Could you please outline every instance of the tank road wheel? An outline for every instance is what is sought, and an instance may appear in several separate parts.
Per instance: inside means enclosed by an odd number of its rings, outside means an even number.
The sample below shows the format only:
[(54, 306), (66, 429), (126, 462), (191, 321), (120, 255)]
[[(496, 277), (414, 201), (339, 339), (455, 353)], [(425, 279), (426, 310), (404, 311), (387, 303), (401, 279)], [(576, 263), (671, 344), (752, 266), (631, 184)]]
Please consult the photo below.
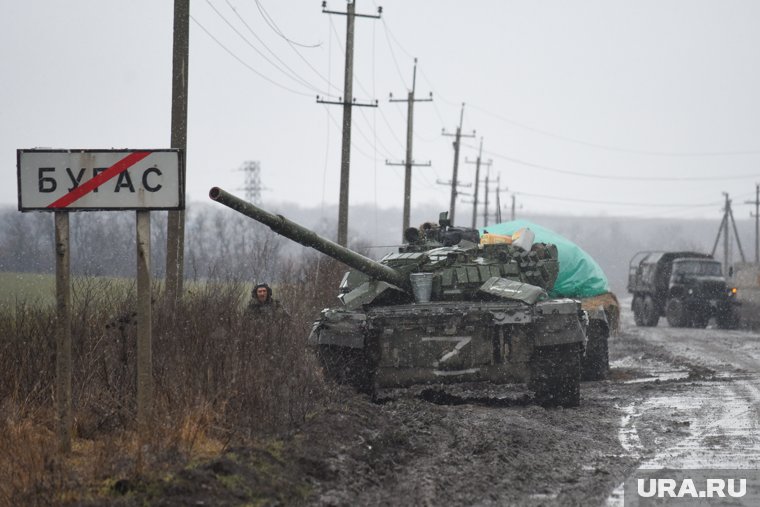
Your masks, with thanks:
[(671, 298), (666, 305), (666, 316), (668, 323), (671, 327), (685, 327), (689, 321), (689, 314), (684, 303), (679, 298)]
[(535, 348), (531, 362), (531, 375), (529, 387), (534, 393), (536, 402), (547, 407), (574, 407), (580, 405), (580, 395), (581, 351), (578, 343), (558, 346)]
[(330, 345), (318, 345), (317, 355), (326, 377), (339, 384), (350, 386), (360, 393), (374, 395), (374, 381), (375, 365), (368, 357), (364, 350)]
[(634, 295), (632, 303), (632, 310), (634, 317), (635, 324), (638, 326), (644, 326), (644, 305), (643, 307), (644, 300), (642, 296)]
[(660, 317), (656, 306), (654, 301), (651, 296), (645, 296), (643, 300), (643, 326), (649, 327), (653, 327), (657, 326)]
[(609, 370), (609, 359), (608, 346), (609, 330), (605, 323), (592, 321), (589, 325), (588, 330), (588, 340), (585, 354), (582, 359), (581, 364), (581, 376), (582, 380), (602, 380), (606, 377)]

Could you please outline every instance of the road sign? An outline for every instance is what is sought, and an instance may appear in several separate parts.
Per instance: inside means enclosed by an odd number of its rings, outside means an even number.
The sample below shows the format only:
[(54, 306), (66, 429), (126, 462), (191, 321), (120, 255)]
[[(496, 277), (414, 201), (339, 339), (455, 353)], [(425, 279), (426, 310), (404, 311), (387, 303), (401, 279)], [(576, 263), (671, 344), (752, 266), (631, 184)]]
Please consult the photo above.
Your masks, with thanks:
[(135, 150), (64, 150), (33, 149), (29, 150), (17, 150), (18, 206), (20, 211), (41, 210), (53, 211), (76, 210), (184, 210), (184, 180), (182, 167), (183, 159), (180, 150), (161, 149)]

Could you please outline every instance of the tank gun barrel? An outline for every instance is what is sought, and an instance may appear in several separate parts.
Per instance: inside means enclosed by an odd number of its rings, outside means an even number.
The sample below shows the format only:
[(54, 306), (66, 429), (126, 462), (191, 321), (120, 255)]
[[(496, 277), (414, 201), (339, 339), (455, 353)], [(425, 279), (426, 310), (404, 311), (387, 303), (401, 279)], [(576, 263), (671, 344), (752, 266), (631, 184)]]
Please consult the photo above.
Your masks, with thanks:
[(338, 260), (351, 267), (372, 277), (395, 285), (404, 288), (407, 284), (406, 276), (387, 266), (355, 252), (323, 237), (306, 228), (279, 215), (272, 214), (217, 187), (213, 187), (208, 194), (211, 199), (263, 224), (268, 226), (271, 230), (300, 244), (316, 249), (322, 253)]

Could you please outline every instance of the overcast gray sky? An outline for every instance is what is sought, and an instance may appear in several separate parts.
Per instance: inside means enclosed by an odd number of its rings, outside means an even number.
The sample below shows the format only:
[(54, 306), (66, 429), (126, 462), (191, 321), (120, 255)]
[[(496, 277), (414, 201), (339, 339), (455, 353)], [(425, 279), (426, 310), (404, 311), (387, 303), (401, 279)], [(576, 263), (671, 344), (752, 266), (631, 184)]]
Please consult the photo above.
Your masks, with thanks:
[[(355, 108), (350, 202), (402, 207), (403, 169), (384, 165), (404, 158), (406, 105), (387, 102), (389, 92), (401, 98), (411, 86), (413, 57), (418, 57), (417, 97), (433, 92), (434, 102), (415, 105), (414, 160), (432, 162), (432, 167), (414, 169), (412, 202), (449, 208), (449, 188), (435, 182), (452, 178), (452, 139), (440, 134), (456, 130), (461, 102), (465, 102), (464, 132), (477, 131), (477, 138), (463, 140), (459, 178), (472, 182), (478, 139), (484, 137), (484, 159), (492, 159), (491, 176), (501, 175), (502, 186), (515, 193), (524, 212), (665, 217), (719, 217), (723, 190), (733, 195), (737, 220), (746, 217), (760, 175), (760, 1), (461, 1), (357, 0), (357, 12), (374, 13), (382, 5), (381, 20), (357, 19), (354, 95), (359, 102), (378, 99), (380, 108)], [(266, 202), (337, 203), (340, 162), (341, 107), (316, 104), (315, 95), (342, 96), (346, 17), (323, 14), (319, 0), (191, 0), (188, 162), (188, 200), (204, 200), (214, 184), (235, 192), (244, 182), (238, 169), (245, 160), (260, 160)], [(0, 188), (0, 203), (16, 204), (16, 148), (167, 148), (170, 141), (172, 20), (171, 0), (50, 0), (0, 1), (0, 170), (5, 183)], [(345, 11), (345, 1), (330, 0), (328, 9)], [(284, 37), (263, 19), (266, 12)], [(472, 209), (460, 201), (457, 210)]]

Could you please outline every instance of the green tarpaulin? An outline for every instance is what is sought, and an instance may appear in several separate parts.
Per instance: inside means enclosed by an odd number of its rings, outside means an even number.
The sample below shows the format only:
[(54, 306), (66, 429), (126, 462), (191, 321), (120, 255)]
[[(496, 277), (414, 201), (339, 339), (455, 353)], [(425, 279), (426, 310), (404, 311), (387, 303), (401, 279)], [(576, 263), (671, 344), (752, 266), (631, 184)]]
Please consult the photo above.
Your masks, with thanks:
[(557, 245), (559, 257), (559, 274), (551, 293), (552, 297), (574, 297), (579, 298), (590, 297), (609, 292), (608, 281), (602, 269), (591, 256), (570, 240), (551, 230), (526, 220), (515, 220), (485, 227), (480, 229), (481, 234), (486, 231), (493, 234), (511, 235), (521, 228), (529, 228), (535, 235), (535, 242), (551, 243)]

